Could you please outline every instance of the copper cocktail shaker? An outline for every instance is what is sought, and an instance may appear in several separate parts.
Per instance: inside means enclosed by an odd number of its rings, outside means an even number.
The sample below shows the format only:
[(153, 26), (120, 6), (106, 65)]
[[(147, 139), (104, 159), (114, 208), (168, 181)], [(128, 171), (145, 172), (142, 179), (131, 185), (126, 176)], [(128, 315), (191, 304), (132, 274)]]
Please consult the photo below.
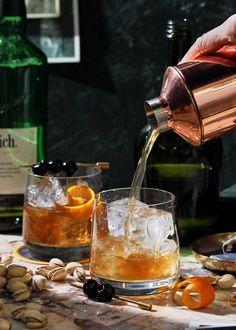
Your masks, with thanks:
[(160, 96), (145, 102), (145, 109), (150, 125), (154, 128), (158, 127), (160, 131), (173, 130), (190, 143), (197, 146), (207, 141), (217, 137), (225, 133), (236, 129), (236, 68), (220, 64), (202, 60), (191, 61), (172, 67), (168, 67), (165, 72)]

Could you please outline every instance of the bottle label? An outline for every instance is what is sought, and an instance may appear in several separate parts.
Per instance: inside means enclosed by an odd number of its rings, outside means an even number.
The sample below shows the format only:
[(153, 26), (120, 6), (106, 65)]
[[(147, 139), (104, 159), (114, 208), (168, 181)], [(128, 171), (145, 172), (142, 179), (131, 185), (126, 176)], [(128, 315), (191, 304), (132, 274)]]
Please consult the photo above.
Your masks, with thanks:
[(0, 129), (0, 195), (13, 194), (23, 194), (25, 189), (26, 184), (26, 180), (27, 168), (21, 167), (19, 166), (23, 165), (32, 164), (36, 162), (37, 156), (37, 127), (32, 127), (28, 128), (22, 128)]
[(198, 164), (186, 163), (185, 164), (181, 163), (177, 163), (177, 164), (173, 163), (169, 164), (170, 163), (160, 163), (158, 164), (153, 164), (148, 166), (149, 172), (151, 169), (155, 170), (159, 177), (168, 178), (181, 178), (185, 179), (190, 178), (196, 178), (200, 177), (204, 178), (205, 172), (211, 171), (212, 167), (202, 163)]
[(177, 220), (179, 228), (185, 229), (189, 228), (192, 229), (203, 228), (207, 228), (210, 226), (216, 225), (218, 218), (216, 215), (212, 215), (214, 216), (203, 217), (187, 218), (179, 217)]

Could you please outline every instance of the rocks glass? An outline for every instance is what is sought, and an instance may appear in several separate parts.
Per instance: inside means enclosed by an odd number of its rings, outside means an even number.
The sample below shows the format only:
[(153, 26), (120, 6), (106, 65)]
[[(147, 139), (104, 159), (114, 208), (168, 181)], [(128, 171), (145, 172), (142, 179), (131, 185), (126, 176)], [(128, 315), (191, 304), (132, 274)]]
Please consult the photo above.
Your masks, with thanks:
[(26, 245), (34, 256), (40, 259), (47, 260), (54, 257), (57, 257), (65, 261), (77, 260), (89, 257), (90, 250), (91, 218), (93, 210), (95, 193), (101, 190), (102, 186), (102, 171), (97, 165), (92, 166), (78, 166), (76, 173), (72, 176), (60, 176), (64, 174), (51, 175), (50, 173), (43, 176), (34, 174), (31, 170), (28, 172), (27, 185), (25, 194), (23, 218), (23, 235)]
[(96, 204), (93, 217), (91, 247), (91, 260), (90, 269), (92, 277), (102, 283), (110, 283), (115, 289), (117, 294), (128, 295), (138, 295), (153, 294), (171, 289), (177, 282), (179, 275), (179, 242), (176, 228), (174, 212), (174, 195), (168, 192), (156, 189), (146, 188), (141, 188), (138, 198), (135, 205), (129, 205), (130, 188), (120, 188), (100, 192), (96, 197)]

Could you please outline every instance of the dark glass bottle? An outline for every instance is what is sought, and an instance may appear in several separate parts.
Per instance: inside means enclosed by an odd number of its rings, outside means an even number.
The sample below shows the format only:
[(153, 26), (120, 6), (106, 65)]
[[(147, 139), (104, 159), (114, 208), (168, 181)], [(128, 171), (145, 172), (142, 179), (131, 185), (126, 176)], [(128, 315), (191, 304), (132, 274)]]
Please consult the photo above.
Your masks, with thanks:
[(0, 232), (11, 230), (21, 229), (23, 197), (26, 181), (26, 169), (20, 166), (22, 165), (31, 164), (38, 160), (45, 158), (45, 136), (46, 114), (47, 68), (47, 59), (43, 52), (34, 46), (26, 37), (26, 10), (24, 0), (0, 0), (0, 7), (0, 112)]
[[(154, 187), (170, 191), (176, 195), (176, 211), (178, 231), (181, 245), (186, 246), (190, 244), (193, 240), (208, 234), (213, 233), (217, 230), (219, 196), (218, 192), (219, 186), (219, 177), (221, 162), (221, 143), (219, 139), (207, 143), (200, 147), (194, 147), (184, 140), (173, 131), (164, 132), (159, 135), (149, 156), (144, 182), (144, 186), (150, 187)], [(168, 51), (167, 54), (167, 66), (177, 64), (189, 48), (191, 43), (191, 35), (189, 23), (186, 19), (179, 21), (168, 21), (167, 26)], [(150, 127), (146, 126), (141, 132), (137, 141), (136, 149), (138, 158), (140, 154), (145, 138)]]

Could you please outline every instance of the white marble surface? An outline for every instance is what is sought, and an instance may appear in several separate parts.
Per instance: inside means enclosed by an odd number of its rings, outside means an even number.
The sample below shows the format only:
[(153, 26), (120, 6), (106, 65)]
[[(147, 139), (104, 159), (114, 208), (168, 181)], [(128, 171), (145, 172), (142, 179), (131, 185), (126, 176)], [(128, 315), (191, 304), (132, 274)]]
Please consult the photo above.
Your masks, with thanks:
[[(153, 304), (153, 311), (146, 311), (141, 309), (132, 304), (113, 299), (111, 303), (107, 304), (94, 302), (86, 298), (81, 289), (76, 288), (65, 282), (51, 282), (48, 288), (38, 293), (33, 293), (29, 301), (33, 301), (42, 304), (43, 310), (47, 317), (47, 323), (43, 329), (50, 330), (99, 329), (105, 329), (122, 330), (128, 329), (132, 330), (151, 329), (169, 330), (171, 329), (180, 330), (189, 328), (190, 322), (229, 324), (235, 324), (236, 329), (236, 306), (232, 307), (226, 300), (225, 295), (222, 299), (222, 294), (221, 290), (217, 290), (214, 303), (201, 310), (193, 311), (184, 306), (178, 305), (172, 301), (170, 294), (166, 293), (142, 298), (143, 301)], [(33, 270), (40, 265), (35, 263), (27, 262), (15, 254), (18, 246), (22, 244), (22, 239), (20, 236), (0, 235), (0, 256), (13, 255), (15, 262), (23, 264)], [(184, 277), (204, 273), (206, 272), (196, 260), (191, 256), (181, 257), (181, 272)], [(15, 321), (11, 319), (12, 325), (12, 330), (22, 330), (27, 329), (23, 323), (19, 321)], [(0, 297), (7, 299), (8, 303), (12, 303), (10, 296), (4, 289), (0, 289)], [(234, 287), (223, 294), (230, 295), (236, 293), (236, 287)]]

